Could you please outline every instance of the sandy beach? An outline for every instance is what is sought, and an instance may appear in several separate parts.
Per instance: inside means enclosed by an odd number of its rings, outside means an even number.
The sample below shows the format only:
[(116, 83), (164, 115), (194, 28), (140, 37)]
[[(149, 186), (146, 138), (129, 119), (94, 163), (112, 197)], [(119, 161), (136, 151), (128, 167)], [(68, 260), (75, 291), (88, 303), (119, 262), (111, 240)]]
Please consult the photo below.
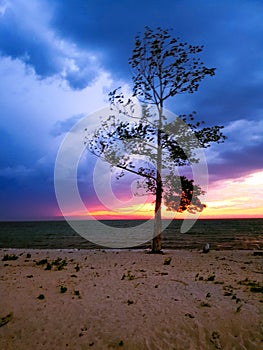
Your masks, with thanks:
[(197, 350), (214, 349), (259, 350), (263, 344), (263, 331), (262, 256), (251, 250), (211, 251), (207, 254), (194, 250), (182, 250), (164, 251), (165, 255), (156, 255), (148, 254), (144, 251), (62, 250), (30, 250), (0, 249), (0, 348), (5, 350), (84, 349), (172, 349), (181, 350), (190, 349)]

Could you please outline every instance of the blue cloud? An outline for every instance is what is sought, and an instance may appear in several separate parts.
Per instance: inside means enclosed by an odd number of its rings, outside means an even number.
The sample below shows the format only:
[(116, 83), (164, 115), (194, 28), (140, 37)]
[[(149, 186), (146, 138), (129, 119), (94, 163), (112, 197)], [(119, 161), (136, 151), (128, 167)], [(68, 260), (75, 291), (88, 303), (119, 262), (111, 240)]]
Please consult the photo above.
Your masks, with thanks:
[(225, 133), (228, 137), (223, 145), (217, 145), (212, 147), (213, 152), (209, 157), (209, 171), (212, 179), (235, 178), (245, 176), (251, 172), (258, 171), (263, 169), (263, 160), (262, 156), (263, 144), (263, 121), (251, 121), (244, 119), (240, 120), (237, 120), (228, 124), (225, 129)]
[[(137, 1), (101, 0), (96, 1), (78, 0), (22, 0), (6, 1), (4, 9), (0, 8), (0, 55), (11, 59), (1, 67), (1, 124), (0, 136), (1, 148), (5, 151), (0, 153), (0, 178), (3, 198), (1, 212), (6, 217), (14, 210), (21, 212), (21, 216), (40, 215), (42, 201), (46, 207), (50, 203), (55, 208), (55, 199), (53, 187), (53, 170), (59, 139), (66, 132), (82, 117), (85, 110), (83, 100), (92, 106), (96, 96), (84, 88), (92, 84), (102, 71), (106, 71), (113, 81), (113, 88), (119, 86), (118, 79), (131, 84), (131, 73), (128, 62), (133, 46), (135, 35), (147, 25), (153, 27), (174, 28), (175, 35), (192, 44), (204, 44), (203, 60), (208, 67), (216, 67), (216, 76), (205, 80), (196, 94), (178, 96), (166, 106), (178, 115), (196, 110), (198, 116), (209, 124), (220, 124), (227, 125), (226, 131), (229, 138), (225, 144), (215, 148), (215, 161), (210, 157), (209, 167), (211, 178), (238, 177), (262, 168), (262, 135), (258, 133), (261, 129), (252, 123), (262, 120), (263, 102), (262, 96), (263, 78), (262, 42), (263, 26), (262, 18), (263, 3), (255, 0), (212, 1), (202, 0), (153, 0)], [(83, 193), (91, 193), (90, 178), (81, 185)], [(232, 121), (249, 120), (236, 128), (228, 128)], [(23, 65), (29, 68), (26, 72)], [(11, 79), (4, 78), (12, 75)]]
[(34, 149), (30, 148), (27, 143), (21, 141), (15, 135), (10, 133), (3, 129), (0, 129), (0, 141), (1, 149), (5, 151), (0, 151), (0, 176), (1, 174), (1, 170), (14, 167), (14, 166), (21, 165), (21, 159), (23, 159), (22, 164), (30, 167), (35, 160), (38, 155), (39, 157), (39, 153)]
[[(158, 0), (140, 2), (139, 6), (135, 1), (128, 0), (123, 4), (116, 0), (109, 1), (105, 0), (94, 2), (82, 0), (69, 0), (65, 2), (58, 0), (38, 0), (40, 8), (45, 15), (41, 17), (40, 12), (34, 11), (35, 20), (26, 16), (33, 15), (25, 12), (23, 18), (15, 6), (7, 8), (0, 21), (0, 49), (2, 54), (23, 59), (28, 65), (32, 66), (39, 77), (58, 75), (64, 78), (72, 89), (80, 90), (91, 84), (98, 75), (101, 68), (111, 72), (114, 79), (124, 79), (130, 82), (131, 74), (128, 64), (128, 58), (131, 54), (135, 34), (143, 30), (145, 25), (171, 27), (175, 29), (175, 34), (192, 43), (205, 45), (204, 59), (207, 65), (217, 67), (217, 76), (213, 79), (205, 82), (201, 88), (202, 94), (196, 94), (192, 99), (191, 106), (202, 108), (213, 106), (218, 116), (226, 111), (230, 113), (230, 119), (235, 115), (227, 108), (223, 110), (219, 107), (229, 103), (220, 101), (225, 97), (232, 96), (231, 103), (238, 106), (240, 82), (244, 82), (244, 88), (252, 90), (258, 80), (261, 63), (261, 37), (263, 26), (260, 15), (263, 9), (263, 5), (256, 1), (222, 1), (218, 3), (201, 0), (197, 2), (192, 0), (178, 1), (164, 0), (161, 7)], [(41, 26), (35, 25), (39, 18)], [(89, 56), (97, 57), (96, 61)], [(220, 103), (216, 102), (219, 95)], [(260, 78), (259, 85), (263, 84)], [(222, 96), (223, 91), (227, 93)]]
[[(15, 0), (13, 4), (8, 6), (5, 11), (0, 17), (0, 55), (11, 57), (14, 59), (18, 58), (29, 66), (33, 68), (38, 77), (41, 79), (54, 76), (58, 76), (66, 80), (71, 88), (75, 90), (79, 90), (91, 85), (100, 72), (98, 64), (87, 52), (80, 49), (72, 43), (67, 41), (67, 37), (60, 37), (50, 28), (47, 20), (45, 20), (45, 16), (42, 18), (40, 10), (49, 11), (50, 7), (37, 8), (29, 11), (28, 7), (22, 5)], [(43, 6), (43, 2), (39, 1), (38, 3)], [(21, 18), (21, 12), (23, 12), (23, 16)]]
[(13, 58), (19, 58), (29, 65), (33, 67), (36, 73), (41, 77), (51, 76), (59, 72), (61, 68), (61, 62), (59, 52), (53, 45), (53, 43), (48, 42), (46, 37), (42, 35), (41, 31), (36, 31), (32, 32), (33, 28), (26, 24), (25, 18), (21, 17), (21, 13), (17, 12), (15, 7), (11, 8), (8, 7), (0, 20), (0, 50), (3, 55), (10, 56)]
[(208, 167), (211, 183), (215, 180), (224, 179), (233, 179), (242, 177), (254, 172), (258, 171), (262, 171), (263, 167), (262, 153), (263, 147), (263, 139), (260, 144), (253, 146), (245, 147), (241, 151), (233, 150), (230, 148), (224, 152), (220, 153), (221, 162), (218, 164), (209, 163)]
[(122, 5), (118, 0), (90, 2), (79, 0), (70, 0), (63, 2), (56, 0), (51, 23), (53, 28), (60, 36), (68, 38), (82, 48), (99, 54), (101, 66), (111, 72), (113, 77), (117, 79), (121, 78), (131, 83), (131, 72), (128, 65), (128, 58), (131, 54), (135, 35), (147, 25), (154, 27), (160, 26), (174, 29), (175, 35), (194, 44), (204, 44), (205, 48), (202, 57), (207, 65), (216, 68), (216, 76), (201, 83), (200, 91), (192, 96), (176, 97), (176, 111), (173, 102), (168, 105), (178, 114), (194, 110), (201, 113), (203, 118), (211, 121), (222, 122), (243, 118), (257, 119), (262, 117), (260, 112), (263, 107), (263, 100), (260, 96), (263, 83), (262, 68), (262, 40), (263, 24), (261, 16), (263, 9), (263, 4), (256, 1), (249, 2), (245, 0), (212, 2), (187, 0), (179, 1), (164, 0), (160, 7), (160, 1), (154, 0), (148, 0), (138, 3), (128, 0)]
[(54, 137), (59, 136), (69, 131), (77, 122), (79, 120), (85, 116), (85, 114), (78, 114), (64, 120), (61, 120), (56, 122), (51, 131), (51, 135), (56, 136)]

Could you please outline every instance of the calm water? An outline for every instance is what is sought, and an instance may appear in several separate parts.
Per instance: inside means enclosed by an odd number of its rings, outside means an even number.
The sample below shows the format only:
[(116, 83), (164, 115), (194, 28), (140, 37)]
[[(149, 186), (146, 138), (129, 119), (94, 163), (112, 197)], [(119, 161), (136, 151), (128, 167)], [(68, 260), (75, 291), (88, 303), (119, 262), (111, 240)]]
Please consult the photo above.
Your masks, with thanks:
[[(173, 221), (164, 231), (162, 236), (163, 248), (170, 249), (179, 249), (186, 248), (201, 249), (206, 242), (210, 243), (212, 249), (263, 249), (263, 219), (229, 219), (227, 220), (198, 220), (190, 230), (186, 233), (180, 233), (181, 220)], [(43, 222), (0, 222), (0, 248), (33, 248), (56, 249), (91, 249), (100, 248), (102, 247), (86, 240), (74, 232), (74, 230), (64, 221), (47, 221)], [(101, 223), (116, 228), (122, 228), (124, 233), (131, 228), (133, 232), (140, 232), (142, 225), (142, 221), (138, 220), (126, 220), (112, 221), (106, 220)], [(137, 247), (141, 248), (146, 248), (150, 247), (150, 242), (141, 245)], [(92, 225), (87, 227), (92, 231)]]

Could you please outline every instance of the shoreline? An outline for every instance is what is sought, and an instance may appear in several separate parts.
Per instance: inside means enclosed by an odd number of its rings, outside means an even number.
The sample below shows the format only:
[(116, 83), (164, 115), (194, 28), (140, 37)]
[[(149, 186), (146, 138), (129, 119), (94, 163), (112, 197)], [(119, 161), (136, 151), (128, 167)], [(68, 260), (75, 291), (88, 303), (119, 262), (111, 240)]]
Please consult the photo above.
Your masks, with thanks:
[[(108, 252), (106, 253), (115, 252), (136, 252), (148, 254), (151, 254), (151, 250), (150, 246), (147, 248), (136, 247), (130, 248), (38, 248), (32, 247), (26, 248), (0, 247), (0, 255), (2, 251), (3, 252), (13, 251), (19, 253), (30, 251), (48, 252), (52, 251), (69, 253), (76, 252)], [(232, 251), (249, 252), (258, 252), (263, 254), (263, 248), (259, 247), (253, 247), (249, 248), (245, 247), (244, 248), (224, 247), (217, 248), (210, 247), (209, 252), (228, 252)], [(162, 248), (161, 255), (164, 255), (170, 252), (182, 251), (197, 252), (202, 253), (203, 251), (200, 244), (200, 247), (186, 247), (166, 248)], [(153, 255), (158, 255), (158, 253), (156, 254), (153, 253)]]
[[(146, 254), (145, 250), (67, 249), (24, 249), (0, 248), (0, 292), (1, 296), (0, 311), (0, 319), (4, 324), (0, 328), (0, 347), (7, 350), (16, 349), (57, 349), (99, 349), (175, 349), (179, 350), (192, 349), (259, 349), (262, 344), (262, 317), (263, 313), (262, 276), (262, 256), (253, 255), (254, 250), (212, 250), (206, 255), (195, 249), (164, 250), (164, 254)], [(17, 259), (3, 260), (6, 255)]]

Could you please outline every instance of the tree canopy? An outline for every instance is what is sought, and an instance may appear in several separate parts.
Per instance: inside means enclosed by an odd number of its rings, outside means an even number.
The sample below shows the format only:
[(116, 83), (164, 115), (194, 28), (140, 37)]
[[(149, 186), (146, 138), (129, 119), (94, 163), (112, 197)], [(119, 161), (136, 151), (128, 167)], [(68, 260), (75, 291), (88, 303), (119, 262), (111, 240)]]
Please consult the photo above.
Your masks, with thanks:
[[(163, 204), (171, 211), (183, 212), (187, 210), (192, 213), (203, 210), (205, 206), (198, 197), (205, 193), (198, 184), (194, 184), (194, 180), (178, 174), (178, 167), (187, 166), (200, 162), (196, 150), (209, 147), (212, 142), (218, 143), (223, 142), (225, 138), (221, 131), (222, 126), (203, 127), (204, 122), (196, 121), (195, 111), (189, 115), (180, 115), (172, 120), (167, 115), (164, 108), (165, 101), (169, 98), (174, 98), (177, 94), (192, 93), (198, 90), (199, 84), (206, 76), (213, 76), (216, 68), (207, 68), (201, 60), (199, 56), (204, 47), (190, 45), (172, 36), (172, 31), (159, 28), (155, 31), (146, 26), (145, 33), (136, 35), (134, 48), (129, 63), (133, 72), (133, 93), (131, 97), (126, 99), (119, 87), (109, 94), (109, 98), (112, 113), (101, 125), (87, 142), (88, 148), (92, 153), (110, 163), (112, 167), (120, 170), (117, 175), (117, 180), (128, 172), (135, 174), (138, 178), (137, 185), (138, 193), (151, 193), (155, 199), (155, 225), (152, 243), (152, 252), (161, 252), (161, 209)], [(139, 100), (140, 106), (139, 112), (136, 104)]]

